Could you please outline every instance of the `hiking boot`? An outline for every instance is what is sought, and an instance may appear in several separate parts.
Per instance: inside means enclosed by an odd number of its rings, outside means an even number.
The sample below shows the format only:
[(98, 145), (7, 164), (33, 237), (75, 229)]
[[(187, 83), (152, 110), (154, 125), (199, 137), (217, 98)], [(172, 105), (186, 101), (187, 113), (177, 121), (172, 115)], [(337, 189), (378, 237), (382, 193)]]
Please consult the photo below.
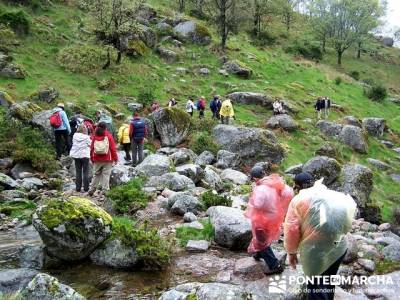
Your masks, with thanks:
[(256, 254), (255, 252), (252, 256), (255, 261), (260, 261), (261, 258), (258, 252)]
[(93, 197), (93, 196), (95, 192), (95, 190), (91, 190), (88, 192), (88, 196)]
[(263, 273), (267, 276), (269, 276), (275, 274), (279, 274), (283, 272), (284, 270), (284, 266), (283, 268), (282, 264), (279, 264), (277, 268), (270, 270), (266, 272)]

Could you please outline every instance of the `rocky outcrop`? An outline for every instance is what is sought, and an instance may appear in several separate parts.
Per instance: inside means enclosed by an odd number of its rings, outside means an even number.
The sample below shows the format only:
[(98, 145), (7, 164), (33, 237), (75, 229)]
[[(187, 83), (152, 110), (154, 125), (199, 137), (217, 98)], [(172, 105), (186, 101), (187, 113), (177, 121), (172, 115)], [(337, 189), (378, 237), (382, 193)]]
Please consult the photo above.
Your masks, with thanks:
[(18, 269), (8, 269), (0, 271), (0, 296), (2, 292), (6, 294), (10, 293), (14, 293), (24, 288), (38, 273), (38, 271), (26, 268), (20, 268)]
[(318, 156), (311, 159), (303, 165), (303, 172), (307, 172), (311, 174), (315, 180), (319, 180), (320, 178), (324, 178), (324, 184), (329, 185), (333, 183), (340, 175), (341, 168), (339, 164), (335, 159), (324, 156)]
[(297, 123), (294, 121), (292, 117), (286, 114), (279, 114), (281, 115), (276, 115), (271, 117), (267, 122), (266, 124), (267, 128), (273, 129), (277, 129), (280, 128), (286, 131), (295, 131), (298, 127)]
[(119, 165), (114, 166), (111, 173), (110, 180), (110, 185), (111, 187), (118, 186), (122, 184), (126, 183), (132, 179), (136, 176), (136, 172), (134, 168), (130, 166), (118, 164)]
[(157, 190), (161, 191), (167, 188), (173, 191), (182, 191), (196, 188), (194, 182), (189, 178), (176, 172), (168, 173), (159, 176), (154, 176), (149, 179), (146, 184), (146, 187), (152, 187)]
[(217, 144), (223, 149), (232, 152), (237, 153), (241, 159), (243, 163), (253, 164), (260, 161), (266, 161), (274, 163), (278, 163), (283, 159), (284, 153), (284, 149), (279, 143), (274, 133), (268, 130), (257, 128), (253, 128), (237, 127), (229, 125), (217, 125), (213, 130), (213, 135)]
[(184, 164), (190, 163), (196, 161), (197, 157), (197, 156), (191, 149), (183, 148), (179, 148), (178, 150), (169, 156), (175, 166), (178, 166)]
[(180, 23), (176, 25), (173, 29), (174, 34), (178, 36), (178, 38), (182, 39), (185, 41), (189, 41), (196, 44), (202, 45), (206, 45), (210, 44), (211, 40), (211, 35), (206, 27), (203, 26), (198, 24), (193, 21), (189, 20), (191, 21), (185, 21)]
[(189, 178), (195, 183), (197, 183), (202, 179), (204, 175), (204, 171), (203, 170), (200, 166), (193, 164), (186, 164), (184, 165), (183, 165), (176, 167), (176, 172)]
[(223, 67), (228, 73), (236, 75), (243, 78), (248, 79), (252, 76), (253, 71), (242, 63), (238, 61), (229, 61), (225, 63), (224, 63)]
[(228, 93), (227, 98), (231, 99), (235, 103), (247, 104), (247, 105), (251, 104), (264, 106), (268, 107), (272, 107), (272, 103), (274, 102), (274, 99), (265, 95), (261, 93), (247, 92), (235, 92), (230, 94), (229, 95)]
[(214, 163), (215, 159), (215, 158), (214, 154), (209, 151), (204, 151), (198, 156), (195, 162), (197, 165), (204, 166), (211, 165)]
[(12, 62), (12, 58), (0, 52), (0, 77), (16, 79), (25, 79), (26, 75), (26, 72), (20, 67), (13, 63)]
[(234, 153), (224, 150), (219, 150), (217, 154), (217, 161), (215, 165), (218, 168), (224, 169), (229, 168), (234, 168), (240, 166), (240, 158), (238, 154)]
[(317, 122), (316, 127), (320, 129), (323, 134), (328, 137), (338, 137), (341, 131), (343, 126), (340, 124), (335, 123), (324, 120), (321, 120)]
[(51, 103), (55, 101), (59, 96), (59, 92), (54, 88), (50, 88), (44, 89), (37, 92), (30, 96), (30, 100), (35, 101), (40, 101), (48, 103)]
[(18, 187), (20, 187), (19, 186), (18, 182), (14, 180), (10, 177), (3, 173), (0, 173), (0, 186), (4, 189), (14, 189)]
[(365, 131), (370, 135), (376, 137), (381, 137), (383, 134), (386, 128), (386, 120), (382, 118), (364, 118), (362, 121), (362, 126)]
[(249, 179), (247, 175), (239, 171), (238, 171), (231, 169), (226, 169), (220, 175), (222, 180), (227, 180), (233, 183), (238, 185), (242, 185), (248, 183)]
[(368, 149), (368, 145), (366, 139), (365, 139), (363, 131), (358, 127), (350, 125), (345, 125), (341, 131), (339, 136), (339, 140), (344, 144), (349, 146), (350, 147), (354, 150), (361, 153), (366, 153)]
[(175, 146), (183, 142), (187, 137), (189, 133), (190, 125), (190, 118), (188, 114), (181, 110), (176, 108), (167, 108), (165, 109), (161, 109), (151, 114), (151, 118), (152, 118), (155, 124), (155, 128), (161, 139), (161, 143), (165, 146)]
[(111, 233), (111, 228), (112, 218), (102, 209), (89, 200), (75, 197), (72, 197), (67, 200), (51, 200), (47, 205), (39, 207), (33, 216), (33, 225), (38, 232), (45, 245), (47, 250), (52, 256), (68, 261), (74, 261), (83, 259), (90, 255), (92, 251), (108, 237)]
[(37, 112), (33, 113), (32, 118), (28, 121), (30, 122), (28, 123), (37, 128), (44, 133), (45, 137), (49, 140), (54, 142), (54, 131), (52, 127), (50, 125), (49, 119), (52, 114), (52, 110), (44, 110)]
[(160, 176), (168, 172), (169, 172), (172, 167), (171, 160), (166, 156), (157, 154), (153, 154), (144, 159), (143, 162), (136, 167), (136, 171), (143, 174), (148, 177), (155, 176)]
[(93, 252), (90, 256), (91, 261), (98, 265), (117, 268), (129, 268), (133, 267), (137, 264), (138, 260), (138, 256), (136, 252), (135, 247), (131, 245), (125, 245), (121, 240), (117, 239), (112, 239), (105, 242)]

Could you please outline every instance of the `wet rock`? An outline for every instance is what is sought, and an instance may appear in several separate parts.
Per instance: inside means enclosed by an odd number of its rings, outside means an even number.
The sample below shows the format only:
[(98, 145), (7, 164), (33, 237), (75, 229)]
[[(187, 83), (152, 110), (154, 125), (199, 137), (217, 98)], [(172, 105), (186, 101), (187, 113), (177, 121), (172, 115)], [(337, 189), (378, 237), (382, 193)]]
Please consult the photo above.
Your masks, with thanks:
[(331, 184), (339, 177), (341, 169), (339, 163), (335, 159), (324, 156), (318, 156), (313, 158), (304, 164), (303, 168), (303, 172), (307, 172), (311, 174), (315, 180), (319, 180), (320, 178), (324, 178), (324, 184), (329, 185)]
[(2, 173), (0, 173), (0, 186), (4, 188), (5, 189), (15, 189), (19, 187), (19, 185), (15, 180), (8, 176)]
[(39, 207), (33, 216), (32, 222), (34, 227), (38, 232), (50, 255), (63, 260), (70, 261), (74, 261), (83, 259), (90, 255), (93, 250), (100, 244), (110, 236), (111, 232), (111, 226), (112, 218), (104, 210), (87, 199), (72, 197), (65, 201), (59, 200), (54, 200), (48, 205)]
[(337, 123), (331, 122), (325, 120), (321, 120), (317, 122), (316, 127), (320, 129), (323, 134), (328, 137), (338, 137), (343, 127), (342, 125)]
[(25, 172), (32, 173), (32, 174), (36, 172), (35, 171), (31, 164), (27, 162), (19, 162), (11, 169), (10, 173), (12, 177), (12, 178), (17, 179), (21, 179), (21, 178), (20, 174)]
[(20, 251), (19, 256), (19, 264), (21, 268), (26, 268), (40, 270), (44, 269), (51, 268), (59, 267), (62, 263), (59, 259), (49, 256), (44, 246), (45, 245), (27, 245)]
[(196, 215), (191, 212), (187, 212), (189, 213), (185, 213), (183, 218), (184, 220), (184, 222), (190, 223), (196, 221), (197, 221), (197, 219)]
[(400, 261), (400, 243), (393, 243), (387, 246), (382, 250), (382, 254), (384, 255), (386, 259), (393, 261), (398, 262)]
[(357, 263), (361, 265), (365, 270), (369, 272), (373, 272), (375, 269), (375, 265), (374, 261), (373, 261), (369, 259), (363, 259), (361, 258), (357, 260)]
[(204, 170), (204, 176), (203, 181), (206, 185), (208, 187), (211, 189), (216, 190), (218, 191), (222, 189), (223, 185), (222, 179), (221, 178), (214, 168), (211, 166), (207, 166)]
[(205, 253), (194, 254), (182, 256), (177, 258), (174, 262), (175, 265), (173, 266), (176, 270), (178, 274), (183, 274), (190, 275), (193, 277), (201, 277), (205, 276), (209, 277), (218, 273), (218, 272), (233, 269), (234, 264), (234, 260), (227, 258), (221, 257), (220, 252), (209, 251)]
[(266, 127), (272, 129), (276, 129), (280, 128), (286, 131), (295, 131), (298, 127), (297, 123), (294, 121), (292, 117), (286, 114), (279, 114), (281, 115), (276, 115), (271, 117), (267, 122)]
[(215, 229), (215, 242), (221, 246), (233, 249), (246, 249), (250, 241), (252, 236), (251, 229), (251, 225), (249, 219), (245, 218), (242, 210), (237, 209), (228, 207), (220, 206), (215, 207), (211, 207), (207, 210), (207, 214), (210, 218), (211, 223)]
[(249, 182), (249, 179), (247, 175), (239, 171), (238, 171), (231, 169), (225, 169), (221, 174), (221, 179), (224, 180), (228, 180), (234, 183), (239, 185), (246, 184)]
[(285, 170), (285, 174), (297, 175), (297, 174), (301, 173), (303, 168), (303, 164), (299, 164), (297, 165), (291, 166)]
[(240, 159), (238, 154), (234, 153), (224, 150), (219, 150), (217, 154), (217, 161), (215, 165), (218, 168), (225, 169), (238, 167), (240, 164)]
[(3, 293), (7, 294), (8, 293), (14, 293), (24, 288), (38, 273), (38, 271), (26, 268), (20, 268), (16, 269), (6, 269), (0, 271), (0, 294)]
[(38, 178), (32, 177), (28, 178), (24, 178), (22, 181), (21, 185), (24, 189), (28, 190), (37, 189), (41, 189), (44, 185), (42, 180)]
[(140, 173), (142, 173), (148, 177), (155, 176), (160, 176), (164, 174), (169, 172), (172, 167), (172, 166), (171, 162), (169, 158), (163, 155), (155, 154), (153, 154), (144, 159), (143, 162), (136, 167), (136, 171)]
[(191, 252), (205, 252), (208, 250), (209, 246), (209, 242), (205, 240), (189, 240), (186, 246), (186, 251)]
[(229, 74), (233, 74), (243, 78), (247, 79), (251, 77), (253, 72), (251, 69), (246, 66), (242, 64), (237, 61), (229, 61), (225, 63), (224, 63), (223, 67)]
[(378, 169), (385, 171), (386, 170), (390, 169), (391, 167), (387, 164), (379, 160), (371, 158), (369, 158), (367, 159), (368, 163), (369, 163)]
[(176, 167), (176, 172), (189, 178), (195, 183), (197, 183), (202, 179), (204, 175), (204, 171), (202, 170), (200, 166), (192, 164), (187, 164), (180, 166)]
[(348, 146), (354, 150), (361, 153), (366, 153), (368, 147), (366, 139), (365, 139), (363, 131), (358, 127), (350, 125), (345, 125), (341, 131), (339, 135), (339, 141)]
[(2, 170), (6, 170), (12, 167), (13, 163), (13, 159), (11, 158), (1, 158), (0, 161), (0, 171)]
[(386, 120), (382, 118), (364, 118), (362, 121), (362, 126), (365, 131), (370, 135), (376, 137), (381, 137), (383, 134), (386, 128)]
[(21, 300), (46, 300), (63, 299), (78, 300), (82, 300), (86, 299), (69, 286), (65, 285), (61, 283), (55, 278), (49, 275), (42, 273), (38, 273), (32, 280), (21, 292)]
[(170, 155), (170, 158), (173, 162), (175, 166), (179, 166), (179, 165), (195, 162), (197, 158), (197, 156), (191, 149), (181, 148), (177, 150), (177, 151)]
[(274, 101), (274, 99), (261, 93), (245, 92), (235, 92), (230, 94), (229, 95), (228, 93), (227, 98), (231, 99), (235, 103), (260, 105), (272, 108), (272, 104)]
[(204, 166), (211, 165), (213, 164), (215, 160), (215, 156), (209, 151), (204, 151), (198, 156), (195, 162), (197, 165)]
[(168, 173), (161, 176), (154, 176), (149, 179), (146, 184), (147, 187), (154, 187), (158, 190), (162, 190), (166, 188), (167, 188), (173, 191), (180, 191), (189, 190), (195, 188), (195, 185), (193, 181), (189, 178), (176, 172), (172, 172), (174, 173)]
[(135, 247), (132, 245), (125, 245), (121, 240), (117, 239), (113, 239), (105, 242), (93, 252), (90, 256), (91, 261), (98, 265), (106, 266), (110, 267), (119, 268), (130, 268), (136, 265), (138, 261), (138, 256)]
[[(170, 198), (172, 203), (173, 200), (174, 202), (170, 209), (171, 213), (182, 216), (189, 212), (192, 212), (193, 214), (197, 214), (203, 209), (202, 204), (196, 197), (191, 196), (187, 194), (177, 194)], [(170, 199), (169, 202), (170, 204)]]
[(352, 116), (347, 116), (343, 118), (343, 120), (346, 125), (350, 125), (358, 127), (361, 127), (362, 126), (361, 123), (356, 117)]

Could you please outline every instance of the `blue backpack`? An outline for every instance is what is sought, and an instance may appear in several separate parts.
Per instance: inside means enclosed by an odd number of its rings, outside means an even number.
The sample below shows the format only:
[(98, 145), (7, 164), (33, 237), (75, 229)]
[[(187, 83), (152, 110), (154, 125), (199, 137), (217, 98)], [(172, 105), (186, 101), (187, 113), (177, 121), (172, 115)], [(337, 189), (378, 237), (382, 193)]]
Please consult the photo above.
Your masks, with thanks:
[(131, 123), (133, 127), (133, 135), (132, 137), (135, 141), (144, 139), (145, 138), (146, 126), (145, 121), (142, 119), (135, 119), (137, 120), (133, 120)]

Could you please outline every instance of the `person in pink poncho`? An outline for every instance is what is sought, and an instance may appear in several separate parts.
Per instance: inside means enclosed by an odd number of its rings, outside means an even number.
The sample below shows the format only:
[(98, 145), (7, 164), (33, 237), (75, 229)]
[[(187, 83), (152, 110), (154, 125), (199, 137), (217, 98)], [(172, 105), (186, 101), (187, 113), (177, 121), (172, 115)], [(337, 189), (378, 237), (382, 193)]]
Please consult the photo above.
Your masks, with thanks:
[(283, 222), (290, 202), (294, 195), (292, 188), (285, 184), (284, 180), (277, 174), (273, 174), (263, 178), (263, 169), (257, 166), (251, 170), (251, 176), (255, 183), (253, 190), (251, 194), (245, 216), (251, 220), (253, 236), (247, 251), (257, 260), (263, 259), (268, 266), (269, 270), (268, 275), (283, 272), (283, 267), (279, 261), (275, 256), (270, 246), (274, 240), (278, 240), (281, 234), (281, 226)]

